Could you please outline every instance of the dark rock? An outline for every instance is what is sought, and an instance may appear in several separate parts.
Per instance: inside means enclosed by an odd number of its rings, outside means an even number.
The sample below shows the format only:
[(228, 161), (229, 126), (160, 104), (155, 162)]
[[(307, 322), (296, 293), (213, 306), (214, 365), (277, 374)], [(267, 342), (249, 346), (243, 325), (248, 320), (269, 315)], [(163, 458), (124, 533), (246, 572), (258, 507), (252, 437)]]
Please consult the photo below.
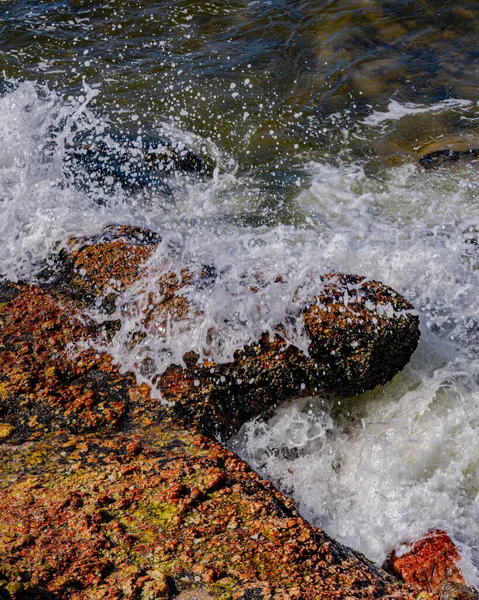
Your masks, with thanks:
[(145, 137), (133, 138), (111, 134), (100, 137), (96, 134), (84, 135), (76, 137), (72, 143), (66, 145), (66, 152), (64, 160), (66, 175), (74, 181), (76, 186), (87, 191), (96, 188), (111, 193), (118, 186), (130, 191), (136, 191), (144, 189), (153, 189), (167, 195), (171, 194), (171, 189), (166, 180), (170, 174), (179, 173), (206, 175), (209, 171), (209, 167), (204, 160), (183, 147), (165, 140)]
[(474, 160), (479, 158), (479, 149), (474, 148), (462, 151), (457, 151), (450, 149), (439, 150), (426, 154), (419, 159), (419, 164), (426, 169), (430, 169), (444, 164), (445, 163), (450, 163), (460, 161)]
[[(73, 342), (93, 340), (114, 335), (116, 323), (98, 325), (80, 313), (93, 300), (106, 311), (104, 293), (113, 308), (116, 295), (141, 276), (143, 263), (156, 248), (156, 238), (142, 230), (133, 235), (131, 228), (119, 228), (115, 235), (111, 228), (102, 237), (91, 240), (72, 240), (69, 252), (64, 253), (60, 279), (52, 278), (43, 291), (34, 286), (25, 286), (22, 294), (3, 306), (5, 323), (0, 333), (1, 342), (0, 365), (4, 380), (0, 387), (0, 401), (5, 415), (25, 414), (22, 422), (29, 423), (33, 414), (47, 428), (50, 421), (78, 432), (111, 423), (114, 427), (133, 411), (158, 419), (166, 413), (209, 434), (225, 439), (237, 431), (245, 421), (270, 410), (287, 398), (329, 394), (347, 396), (359, 394), (389, 380), (406, 365), (419, 340), (418, 318), (409, 302), (385, 285), (356, 276), (323, 275), (320, 293), (306, 303), (302, 316), (311, 341), (308, 355), (285, 341), (279, 325), (276, 335), (263, 334), (257, 342), (237, 350), (232, 363), (218, 364), (210, 360), (201, 361), (192, 351), (184, 356), (185, 366), (173, 365), (161, 374), (150, 373), (150, 379), (169, 403), (168, 409), (160, 402), (131, 401), (120, 384), (115, 394), (111, 394), (111, 361), (103, 354), (99, 360), (93, 350), (80, 349), (73, 359), (66, 349)], [(149, 304), (144, 323), (188, 319), (188, 301), (178, 292), (194, 278), (186, 267), (180, 274), (166, 272), (157, 279), (162, 301)], [(206, 269), (194, 282), (205, 287), (214, 275), (214, 271)], [(29, 402), (28, 397), (41, 387), (42, 401)], [(74, 388), (79, 397), (68, 405), (60, 399), (70, 395)], [(19, 354), (19, 348), (24, 348), (16, 364), (12, 357)], [(117, 283), (116, 290), (111, 289), (112, 277)], [(44, 326), (50, 341), (46, 345)], [(39, 370), (37, 355), (44, 366)]]

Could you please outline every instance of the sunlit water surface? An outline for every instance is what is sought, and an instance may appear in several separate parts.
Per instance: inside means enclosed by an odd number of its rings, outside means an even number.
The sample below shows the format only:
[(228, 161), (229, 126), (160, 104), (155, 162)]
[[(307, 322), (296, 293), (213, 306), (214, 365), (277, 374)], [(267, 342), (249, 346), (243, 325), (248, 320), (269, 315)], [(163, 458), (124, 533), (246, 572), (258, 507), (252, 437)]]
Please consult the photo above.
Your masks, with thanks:
[[(136, 369), (139, 379), (151, 379), (139, 353), (147, 354), (159, 371), (180, 360), (185, 350), (209, 348), (217, 360), (228, 360), (236, 348), (274, 326), (292, 312), (291, 298), (298, 284), (329, 271), (356, 273), (385, 282), (409, 298), (419, 311), (423, 336), (409, 366), (387, 386), (354, 399), (303, 399), (279, 407), (272, 419), (249, 422), (229, 444), (249, 463), (294, 498), (303, 516), (380, 564), (391, 550), (433, 528), (444, 528), (459, 545), (468, 582), (477, 585), (479, 526), (479, 279), (478, 164), (472, 161), (425, 172), (416, 165), (421, 152), (448, 147), (479, 147), (478, 33), (477, 2), (323, 2), (274, 0), (203, 2), (188, 0), (154, 2), (24, 1), (1, 3), (0, 93), (0, 274), (11, 279), (34, 277), (39, 263), (70, 236), (92, 234), (113, 223), (146, 226), (160, 233), (163, 241), (148, 265), (148, 276), (122, 300), (131, 307), (160, 269), (209, 264), (219, 276), (207, 291), (188, 289), (190, 300), (201, 306), (203, 320), (166, 341), (153, 327), (139, 349), (129, 350), (128, 336), (139, 324), (133, 310), (118, 310), (123, 324), (113, 343), (114, 355), (124, 369)], [(174, 193), (86, 190), (74, 186), (64, 169), (65, 142), (91, 130), (100, 136), (109, 131), (134, 137), (155, 134), (189, 147), (215, 168), (210, 178), (175, 176), (168, 181)], [(258, 308), (245, 281), (273, 281), (281, 273), (286, 283), (265, 285)], [(299, 329), (290, 332), (295, 344), (306, 344)], [(211, 327), (215, 329), (215, 344), (206, 341)]]

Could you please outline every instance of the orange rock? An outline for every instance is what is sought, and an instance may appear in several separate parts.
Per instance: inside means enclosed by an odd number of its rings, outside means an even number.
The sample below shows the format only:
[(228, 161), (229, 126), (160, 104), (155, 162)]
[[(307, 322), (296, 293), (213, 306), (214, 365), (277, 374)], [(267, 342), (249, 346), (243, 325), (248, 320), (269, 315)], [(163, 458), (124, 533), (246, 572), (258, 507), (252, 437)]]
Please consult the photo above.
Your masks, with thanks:
[(390, 559), (390, 565), (395, 574), (400, 577), (407, 583), (412, 583), (418, 585), (428, 592), (439, 592), (445, 583), (465, 584), (464, 579), (457, 564), (460, 558), (459, 552), (450, 538), (444, 531), (437, 530), (429, 533), (423, 538), (414, 544), (407, 553), (399, 557), (393, 552)]

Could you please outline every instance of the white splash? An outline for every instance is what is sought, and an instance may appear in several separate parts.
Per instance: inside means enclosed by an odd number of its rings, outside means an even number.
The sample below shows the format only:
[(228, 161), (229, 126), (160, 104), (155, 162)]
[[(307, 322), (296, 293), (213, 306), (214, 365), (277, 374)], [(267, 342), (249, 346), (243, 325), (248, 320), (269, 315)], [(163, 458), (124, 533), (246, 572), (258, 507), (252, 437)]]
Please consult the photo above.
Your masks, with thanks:
[(408, 103), (402, 104), (395, 100), (391, 100), (386, 111), (374, 111), (367, 117), (360, 122), (366, 125), (376, 126), (386, 121), (394, 121), (409, 115), (430, 114), (436, 114), (453, 109), (461, 109), (468, 108), (474, 105), (472, 101), (461, 99), (451, 99), (444, 100), (433, 105), (427, 106), (415, 103)]

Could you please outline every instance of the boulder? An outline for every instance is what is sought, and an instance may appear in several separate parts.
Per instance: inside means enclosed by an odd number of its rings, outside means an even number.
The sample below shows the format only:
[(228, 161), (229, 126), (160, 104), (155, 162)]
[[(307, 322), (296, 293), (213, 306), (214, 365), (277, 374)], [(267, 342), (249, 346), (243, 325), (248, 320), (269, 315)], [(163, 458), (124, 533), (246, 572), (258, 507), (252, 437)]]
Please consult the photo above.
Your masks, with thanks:
[[(225, 439), (237, 431), (245, 421), (274, 408), (279, 402), (292, 397), (332, 394), (342, 396), (356, 395), (386, 382), (406, 365), (419, 340), (418, 317), (410, 303), (387, 286), (355, 275), (329, 274), (322, 276), (320, 289), (303, 307), (301, 316), (310, 341), (307, 355), (284, 339), (281, 325), (274, 336), (264, 333), (256, 342), (237, 350), (231, 363), (216, 363), (212, 360), (202, 360), (192, 351), (184, 355), (184, 365), (172, 365), (163, 373), (153, 374), (152, 380), (168, 405), (161, 401), (133, 402), (118, 393), (121, 400), (106, 393), (111, 370), (111, 360), (106, 354), (96, 359), (96, 352), (85, 343), (89, 340), (105, 339), (114, 334), (117, 323), (108, 320), (99, 325), (81, 312), (93, 300), (107, 313), (112, 311), (119, 294), (141, 275), (144, 261), (157, 249), (158, 236), (148, 231), (129, 228), (111, 228), (98, 237), (71, 241), (70, 247), (60, 253), (55, 272), (43, 273), (45, 286), (17, 285), (18, 294), (2, 307), (5, 320), (0, 336), (6, 341), (0, 359), (4, 380), (0, 387), (0, 406), (5, 404), (24, 414), (22, 427), (29, 423), (34, 412), (46, 428), (47, 422), (76, 431), (84, 431), (118, 422), (142, 411), (152, 418), (161, 418), (166, 414), (198, 428), (204, 433)], [(186, 266), (180, 274), (167, 272), (159, 275), (160, 302), (149, 305), (143, 321), (155, 319), (156, 326), (163, 321), (189, 319), (188, 302), (180, 291), (192, 278)], [(82, 399), (68, 404), (63, 400), (74, 388)], [(204, 267), (204, 278), (198, 282), (206, 286), (215, 272)], [(29, 397), (38, 391), (42, 400), (30, 402)], [(77, 348), (73, 355), (69, 350), (75, 341)], [(112, 291), (111, 280), (116, 281), (116, 289)], [(42, 367), (37, 367), (40, 354)]]
[(9, 586), (28, 586), (34, 593), (28, 597), (66, 599), (163, 599), (199, 596), (221, 599), (263, 600), (276, 598), (332, 600), (390, 598), (413, 600), (420, 591), (413, 586), (400, 585), (358, 553), (345, 548), (301, 518), (290, 500), (246, 466), (238, 457), (215, 442), (166, 419), (162, 423), (132, 427), (128, 432), (76, 434), (63, 431), (34, 438), (20, 445), (3, 445), (0, 485), (0, 592)]

